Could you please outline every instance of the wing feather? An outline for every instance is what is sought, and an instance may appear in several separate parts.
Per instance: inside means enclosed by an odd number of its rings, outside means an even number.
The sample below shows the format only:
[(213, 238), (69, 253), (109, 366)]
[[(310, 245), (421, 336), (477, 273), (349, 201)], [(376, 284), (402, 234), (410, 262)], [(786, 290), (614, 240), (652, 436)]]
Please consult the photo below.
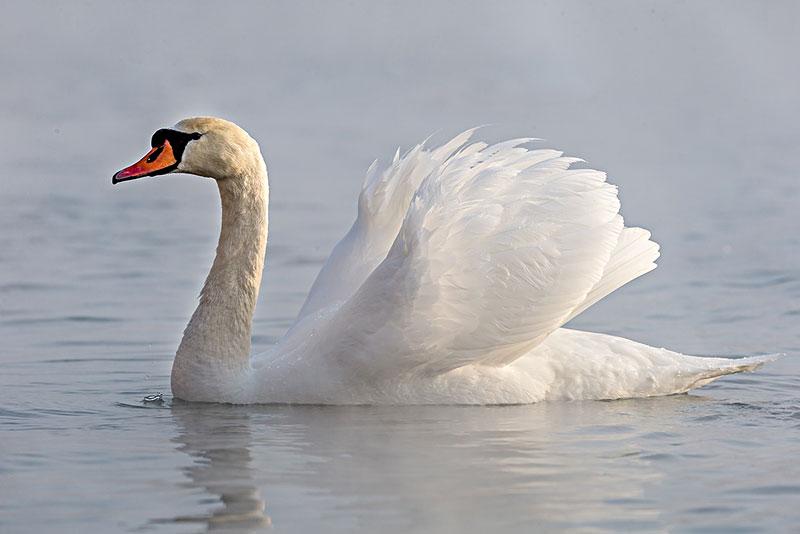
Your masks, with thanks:
[(609, 262), (604, 271), (601, 279), (589, 293), (584, 302), (573, 310), (569, 319), (573, 318), (609, 294), (631, 281), (657, 268), (655, 262), (659, 255), (659, 248), (658, 244), (650, 240), (650, 232), (641, 228), (624, 228)]
[[(362, 253), (346, 259), (350, 266), (362, 260), (368, 262), (363, 271), (349, 281), (348, 296), (321, 328), (317, 337), (326, 343), (318, 348), (325, 358), (355, 367), (372, 378), (406, 372), (440, 373), (471, 364), (502, 366), (524, 355), (572, 317), (579, 308), (615, 286), (622, 279), (606, 268), (620, 244), (620, 235), (633, 236), (624, 231), (616, 187), (606, 182), (606, 174), (592, 169), (569, 169), (579, 159), (563, 157), (561, 151), (523, 148), (528, 139), (519, 139), (489, 146), (482, 142), (461, 146), (471, 131), (441, 149), (424, 153), (420, 145), (402, 158), (396, 158), (388, 171), (369, 179), (359, 202), (359, 217), (370, 216), (354, 225), (355, 231), (384, 225), (380, 239), (354, 248), (352, 236), (341, 241), (317, 282), (328, 272), (338, 272), (336, 254)], [(373, 220), (384, 210), (389, 212), (385, 219)], [(395, 230), (390, 244), (384, 239)], [(396, 219), (398, 209), (405, 214)]]
[(350, 297), (386, 255), (396, 237), (412, 197), (423, 180), (457, 150), (469, 140), (476, 129), (470, 129), (460, 134), (447, 143), (433, 150), (426, 149), (424, 141), (401, 157), (398, 149), (389, 167), (382, 172), (378, 172), (377, 161), (370, 166), (359, 196), (357, 218), (345, 237), (336, 245), (317, 277), (298, 316), (298, 320), (343, 301)]

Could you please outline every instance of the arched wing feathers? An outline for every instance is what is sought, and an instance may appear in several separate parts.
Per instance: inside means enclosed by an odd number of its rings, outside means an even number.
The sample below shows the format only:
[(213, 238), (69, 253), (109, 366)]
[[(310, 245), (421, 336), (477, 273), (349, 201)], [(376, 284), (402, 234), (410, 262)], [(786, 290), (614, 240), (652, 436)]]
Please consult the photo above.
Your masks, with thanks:
[[(321, 279), (336, 271), (335, 265), (366, 263), (363, 269), (346, 280), (343, 303), (323, 325), (326, 357), (352, 362), (372, 375), (391, 376), (399, 372), (443, 372), (470, 364), (502, 366), (527, 353), (579, 311), (587, 299), (596, 301), (645, 270), (630, 245), (642, 240), (624, 230), (616, 188), (606, 182), (604, 173), (589, 169), (569, 169), (575, 160), (553, 150), (529, 150), (523, 146), (529, 139), (514, 140), (494, 145), (471, 143), (454, 152), (466, 139), (459, 138), (422, 159), (420, 147), (393, 163), (392, 172), (367, 182), (359, 202), (359, 218), (350, 233), (338, 246), (314, 287), (322, 292)], [(615, 263), (611, 261), (620, 244), (623, 257)], [(420, 183), (392, 183), (401, 176)], [(654, 256), (640, 254), (649, 268)], [(393, 232), (391, 241), (380, 241)], [(603, 282), (608, 265), (610, 278)], [(369, 233), (380, 226), (380, 233)]]
[(355, 292), (374, 269), (385, 257), (396, 237), (413, 196), (424, 179), (437, 169), (460, 147), (470, 138), (475, 129), (471, 129), (464, 132), (445, 144), (433, 150), (426, 149), (424, 142), (413, 148), (401, 158), (398, 150), (391, 164), (383, 172), (378, 172), (376, 161), (369, 169), (359, 197), (357, 218), (348, 232), (335, 247), (317, 277), (298, 316), (298, 320), (347, 299)]

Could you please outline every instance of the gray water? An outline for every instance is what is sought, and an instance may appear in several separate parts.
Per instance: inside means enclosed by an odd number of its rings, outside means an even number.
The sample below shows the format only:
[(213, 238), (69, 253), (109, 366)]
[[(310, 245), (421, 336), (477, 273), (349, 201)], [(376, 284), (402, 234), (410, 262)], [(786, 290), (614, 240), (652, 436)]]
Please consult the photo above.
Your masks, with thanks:
[[(797, 168), (800, 100), (798, 8), (796, 3), (688, 2), (334, 3), (4, 3), (0, 34), (0, 532), (246, 532), (270, 527), (284, 532), (685, 531), (797, 531), (800, 520), (800, 328), (800, 179)], [(492, 142), (511, 136), (538, 136), (606, 171), (620, 188), (626, 221), (651, 229), (663, 250), (659, 268), (576, 318), (572, 326), (619, 335), (693, 354), (747, 355), (784, 351), (788, 356), (754, 374), (727, 378), (689, 395), (643, 400), (559, 403), (509, 407), (233, 407), (172, 402), (167, 381), (172, 357), (214, 251), (219, 207), (213, 182), (192, 177), (162, 177), (111, 187), (110, 174), (142, 156), (154, 130), (195, 114), (217, 114), (239, 122), (262, 143), (270, 169), (272, 202), (268, 265), (255, 322), (254, 351), (263, 350), (289, 326), (326, 254), (354, 217), (356, 196), (367, 165), (436, 132), (439, 141), (475, 124), (492, 124), (480, 134)], [(144, 404), (145, 394), (164, 393), (163, 404)]]

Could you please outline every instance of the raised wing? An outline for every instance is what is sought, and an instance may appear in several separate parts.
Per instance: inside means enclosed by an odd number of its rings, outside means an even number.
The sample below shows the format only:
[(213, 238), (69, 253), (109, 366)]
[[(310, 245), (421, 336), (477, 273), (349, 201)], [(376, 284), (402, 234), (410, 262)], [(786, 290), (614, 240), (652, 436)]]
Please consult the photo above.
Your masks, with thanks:
[(575, 160), (552, 150), (529, 150), (520, 146), (529, 140), (516, 140), (490, 146), (478, 142), (467, 146), (427, 173), (412, 199), (389, 251), (340, 308), (315, 331), (321, 357), (349, 366), (372, 379), (404, 372), (443, 372), (470, 364), (503, 366), (528, 352), (568, 320), (586, 300), (600, 298), (620, 281), (601, 282), (624, 229), (615, 187), (606, 182), (604, 173), (588, 169), (568, 169)]
[(357, 218), (348, 232), (336, 245), (317, 277), (298, 316), (298, 320), (349, 298), (361, 285), (367, 277), (386, 256), (397, 235), (412, 198), (424, 179), (441, 166), (443, 162), (468, 140), (475, 130), (471, 129), (462, 133), (444, 145), (432, 150), (426, 149), (424, 141), (401, 157), (398, 149), (391, 165), (382, 172), (377, 172), (377, 161), (369, 168), (359, 197)]

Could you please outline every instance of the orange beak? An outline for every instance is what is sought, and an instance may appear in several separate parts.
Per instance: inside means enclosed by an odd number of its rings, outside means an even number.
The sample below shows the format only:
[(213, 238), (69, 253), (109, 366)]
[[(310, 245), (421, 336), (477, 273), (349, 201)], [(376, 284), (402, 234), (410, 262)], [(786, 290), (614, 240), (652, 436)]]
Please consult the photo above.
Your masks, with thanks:
[(152, 148), (142, 159), (130, 166), (117, 172), (112, 178), (113, 184), (146, 176), (154, 176), (170, 172), (176, 168), (178, 163), (168, 140), (164, 140), (162, 145)]

